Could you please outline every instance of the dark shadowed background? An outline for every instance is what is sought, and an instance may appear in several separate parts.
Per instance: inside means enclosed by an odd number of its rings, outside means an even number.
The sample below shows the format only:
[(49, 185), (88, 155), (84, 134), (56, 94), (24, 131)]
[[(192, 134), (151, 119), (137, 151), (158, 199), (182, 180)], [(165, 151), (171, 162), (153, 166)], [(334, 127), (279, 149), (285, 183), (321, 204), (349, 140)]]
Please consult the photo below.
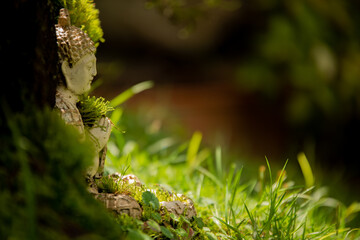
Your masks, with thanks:
[[(102, 83), (93, 93), (110, 99), (137, 83), (152, 80), (155, 84), (153, 88), (137, 95), (125, 104), (125, 111), (157, 119), (161, 128), (170, 129), (187, 138), (195, 131), (201, 131), (207, 144), (214, 146), (220, 145), (224, 150), (242, 156), (241, 160), (250, 164), (264, 164), (264, 155), (272, 162), (284, 163), (289, 158), (289, 165), (300, 171), (297, 162), (297, 154), (302, 151), (306, 154), (318, 179), (325, 184), (339, 184), (340, 188), (360, 184), (359, 154), (360, 142), (360, 39), (359, 1), (334, 0), (330, 2), (318, 1), (255, 0), (216, 6), (193, 16), (191, 21), (173, 21), (179, 9), (165, 3), (157, 5), (152, 3), (162, 1), (126, 0), (102, 0), (95, 3), (100, 12), (105, 41), (98, 47), (98, 83)], [(323, 172), (328, 176), (321, 179)]]

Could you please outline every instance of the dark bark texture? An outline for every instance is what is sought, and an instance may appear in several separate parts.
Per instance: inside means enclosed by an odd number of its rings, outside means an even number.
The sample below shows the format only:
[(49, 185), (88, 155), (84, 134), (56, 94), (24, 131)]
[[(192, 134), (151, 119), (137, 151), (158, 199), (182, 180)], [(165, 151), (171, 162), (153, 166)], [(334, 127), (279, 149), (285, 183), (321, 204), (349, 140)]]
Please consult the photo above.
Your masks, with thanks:
[(14, 112), (20, 112), (25, 110), (29, 107), (35, 105), (41, 108), (47, 105), (53, 107), (55, 100), (55, 91), (57, 83), (61, 77), (58, 61), (56, 38), (54, 25), (57, 21), (57, 17), (60, 6), (57, 1), (43, 0), (16, 0), (2, 2), (2, 12), (1, 16), (2, 30), (0, 47), (1, 65), (1, 107)]

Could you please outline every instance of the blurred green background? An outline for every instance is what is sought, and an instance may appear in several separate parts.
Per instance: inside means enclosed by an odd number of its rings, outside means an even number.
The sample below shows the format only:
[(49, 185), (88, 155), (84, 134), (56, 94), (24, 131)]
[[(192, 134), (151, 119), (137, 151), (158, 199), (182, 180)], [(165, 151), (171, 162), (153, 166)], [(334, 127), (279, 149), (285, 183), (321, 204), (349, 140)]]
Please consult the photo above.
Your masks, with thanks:
[(96, 80), (99, 86), (93, 94), (110, 99), (137, 83), (150, 80), (155, 84), (153, 88), (139, 94), (126, 102), (124, 108), (127, 114), (140, 121), (150, 131), (165, 131), (187, 139), (197, 130), (203, 133), (205, 142), (211, 146), (221, 146), (224, 152), (236, 157), (228, 158), (256, 168), (265, 163), (264, 155), (272, 162), (281, 165), (289, 158), (288, 171), (294, 175), (302, 176), (297, 161), (297, 154), (304, 151), (312, 166), (318, 183), (335, 186), (331, 188), (338, 193), (351, 192), (354, 199), (360, 191), (356, 186), (360, 183), (359, 147), (360, 125), (360, 2), (353, 0), (346, 1), (338, 0), (325, 1), (319, 0), (263, 0), (243, 1), (209, 0), (205, 1), (155, 0), (104, 0), (96, 2), (106, 40), (98, 48), (98, 76)]

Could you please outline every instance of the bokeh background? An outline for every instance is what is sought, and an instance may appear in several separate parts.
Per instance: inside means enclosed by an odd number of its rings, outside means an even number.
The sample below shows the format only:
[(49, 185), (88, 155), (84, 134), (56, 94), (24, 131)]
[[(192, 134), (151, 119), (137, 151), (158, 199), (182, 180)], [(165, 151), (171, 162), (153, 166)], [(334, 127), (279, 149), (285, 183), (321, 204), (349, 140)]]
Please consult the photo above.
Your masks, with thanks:
[(153, 129), (165, 131), (188, 139), (194, 131), (202, 131), (204, 143), (210, 146), (221, 146), (223, 152), (236, 157), (228, 158), (256, 168), (265, 163), (265, 155), (271, 163), (282, 165), (288, 159), (290, 172), (295, 175), (302, 175), (297, 162), (297, 153), (304, 152), (309, 160), (318, 183), (328, 185), (345, 200), (358, 197), (360, 192), (360, 105), (360, 2), (356, 0), (333, 0), (329, 1), (315, 0), (254, 0), (250, 1), (224, 0), (185, 1), (175, 0), (102, 0), (95, 3), (99, 10), (105, 41), (98, 48), (98, 74), (94, 94), (110, 99), (137, 83), (150, 80), (154, 82), (154, 87), (139, 94), (126, 102), (124, 106), (126, 113), (135, 116)]

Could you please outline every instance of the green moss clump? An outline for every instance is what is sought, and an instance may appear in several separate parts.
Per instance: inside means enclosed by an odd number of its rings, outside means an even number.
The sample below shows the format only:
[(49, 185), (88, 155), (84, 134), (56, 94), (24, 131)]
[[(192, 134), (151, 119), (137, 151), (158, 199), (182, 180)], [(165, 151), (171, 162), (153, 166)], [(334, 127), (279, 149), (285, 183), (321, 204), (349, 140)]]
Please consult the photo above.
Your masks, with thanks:
[(109, 105), (110, 103), (109, 101), (105, 101), (105, 99), (101, 97), (97, 98), (94, 95), (93, 97), (87, 96), (83, 96), (80, 100), (77, 105), (80, 113), (81, 114), (84, 125), (85, 126), (90, 128), (96, 125), (100, 119), (100, 118), (105, 117), (107, 113), (114, 110), (114, 108)]
[(102, 192), (128, 195), (134, 198), (139, 203), (143, 210), (141, 220), (134, 219), (126, 215), (121, 215), (116, 217), (117, 222), (120, 223), (122, 230), (128, 232), (128, 238), (133, 239), (208, 239), (207, 235), (211, 233), (204, 230), (205, 225), (201, 218), (195, 217), (188, 219), (184, 216), (177, 216), (173, 213), (169, 213), (165, 208), (160, 207), (160, 202), (165, 201), (187, 201), (186, 197), (167, 190), (158, 185), (153, 186), (150, 188), (144, 185), (139, 185), (135, 183), (130, 183), (120, 177), (105, 176), (97, 181), (97, 185)]
[(93, 0), (60, 0), (60, 3), (63, 7), (68, 9), (70, 14), (71, 24), (77, 27), (79, 27), (88, 34), (88, 36), (94, 41), (96, 48), (99, 44), (99, 42), (103, 42), (105, 41), (103, 37), (103, 31), (100, 24), (99, 15), (99, 10), (95, 8), (95, 4)]
[(141, 200), (142, 192), (145, 191), (145, 187), (141, 185), (140, 187), (139, 185), (132, 183), (127, 182), (129, 181), (125, 181), (120, 178), (115, 178), (110, 175), (106, 176), (104, 176), (100, 179), (96, 181), (96, 183), (98, 187), (101, 192), (109, 193), (122, 194), (128, 195), (132, 197), (137, 201), (140, 202)]
[(79, 142), (79, 136), (76, 130), (66, 125), (58, 115), (52, 110), (32, 110), (34, 111), (8, 116), (0, 126), (4, 130), (0, 136), (0, 239), (112, 239), (121, 239), (123, 234), (118, 225), (104, 207), (88, 193), (84, 175), (93, 158), (93, 151), (89, 151), (90, 143), (86, 142)]
[(134, 198), (137, 202), (141, 203), (143, 198), (143, 192), (149, 191), (154, 194), (154, 195), (160, 202), (165, 201), (181, 201), (187, 204), (187, 198), (183, 195), (179, 195), (171, 191), (166, 190), (166, 189), (159, 185), (149, 187), (145, 185), (139, 185), (135, 183), (130, 183), (127, 181), (120, 178), (116, 178), (110, 175), (103, 177), (95, 182), (100, 190), (102, 192), (128, 195)]

